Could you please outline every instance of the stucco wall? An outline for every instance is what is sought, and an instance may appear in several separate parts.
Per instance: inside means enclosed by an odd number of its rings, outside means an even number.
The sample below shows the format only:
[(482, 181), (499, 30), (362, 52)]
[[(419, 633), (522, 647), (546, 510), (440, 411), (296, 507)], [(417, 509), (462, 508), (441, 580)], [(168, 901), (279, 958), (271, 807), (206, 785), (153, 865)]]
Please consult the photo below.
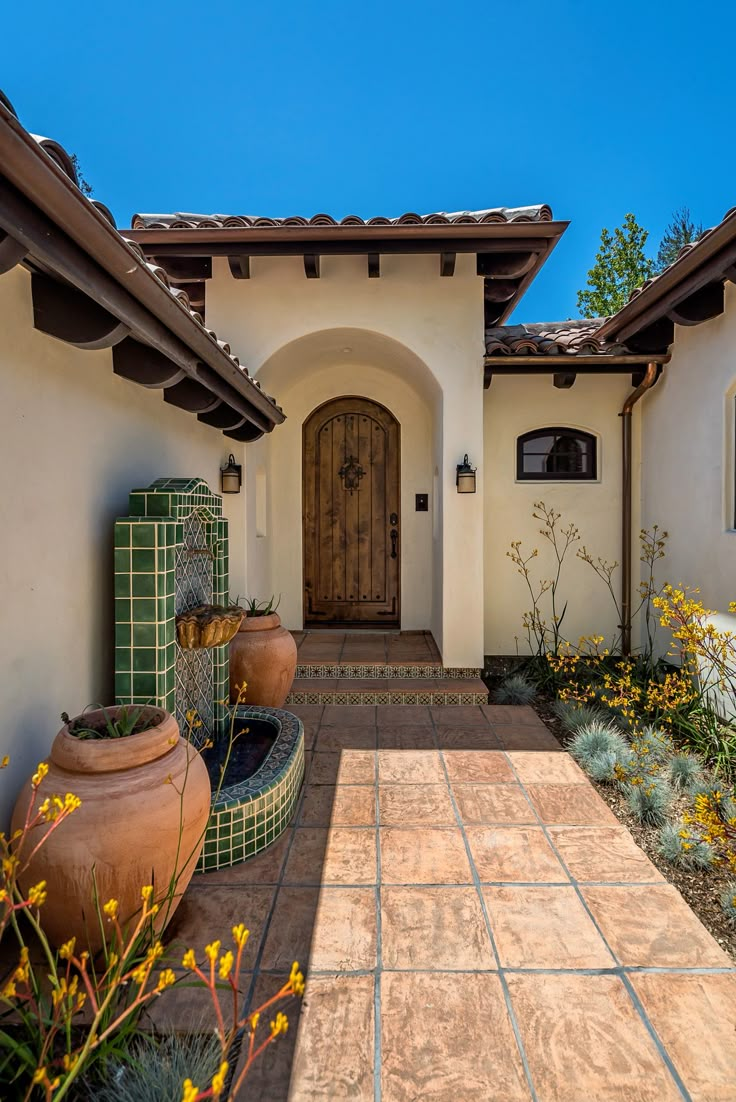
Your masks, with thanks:
[[(455, 277), (441, 278), (438, 257), (382, 256), (380, 279), (368, 279), (366, 257), (322, 257), (320, 279), (306, 279), (301, 258), (257, 258), (251, 261), (251, 279), (233, 280), (226, 260), (214, 260), (212, 280), (207, 283), (207, 320), (216, 330), (226, 332), (233, 348), (269, 391), (277, 395), (291, 423), (258, 448), (258, 463), (269, 472), (267, 540), (273, 541), (269, 556), (249, 543), (248, 585), (259, 592), (281, 591), (288, 626), (301, 625), (302, 590), (300, 482), (301, 427), (304, 419), (320, 402), (339, 393), (364, 395), (385, 403), (402, 423), (403, 579), (402, 627), (432, 627), (447, 665), (480, 666), (483, 652), (482, 383), (483, 287), (475, 272), (474, 256), (458, 256)], [(471, 497), (455, 493), (455, 467), (466, 451), (479, 466), (479, 493)], [(428, 492), (443, 521), (434, 530), (430, 516), (413, 513), (413, 493)], [(438, 490), (432, 491), (436, 468)]]
[[(580, 530), (581, 539), (564, 563), (560, 593), (568, 607), (562, 627), (563, 635), (575, 642), (581, 634), (614, 633), (618, 621), (609, 595), (590, 567), (575, 557), (575, 549), (583, 544), (597, 557), (621, 561), (621, 423), (618, 413), (631, 387), (630, 376), (603, 376), (595, 378), (580, 375), (570, 390), (559, 390), (553, 387), (551, 376), (495, 377), (485, 397), (485, 647), (488, 654), (515, 654), (518, 635), (521, 654), (528, 652), (520, 618), (531, 605), (526, 587), (506, 553), (512, 540), (521, 539), (526, 553), (537, 547), (540, 555), (531, 566), (535, 578), (550, 577), (554, 559), (548, 543), (539, 535), (540, 524), (532, 518), (534, 502), (541, 500), (562, 514), (561, 527), (572, 521)], [(516, 438), (524, 432), (547, 426), (568, 426), (591, 432), (598, 437), (598, 481), (567, 483), (516, 481)], [(638, 509), (634, 517), (634, 530), (638, 532)], [(620, 572), (616, 571), (616, 585), (620, 585)], [(638, 412), (634, 432), (638, 436)]]
[[(159, 391), (148, 391), (113, 374), (111, 351), (79, 351), (33, 330), (29, 275), (19, 268), (0, 277), (0, 453), (4, 478), (0, 501), (2, 624), (0, 635), (0, 754), (10, 753), (12, 762), (0, 782), (0, 817), (4, 822), (18, 787), (34, 764), (48, 752), (63, 709), (73, 714), (93, 702), (110, 702), (112, 690), (112, 528), (115, 516), (127, 514), (128, 491), (163, 476), (201, 476), (217, 491), (220, 465), (230, 450), (242, 456), (242, 445), (231, 446), (219, 432), (199, 424), (193, 416), (165, 404)], [(224, 498), (232, 532), (231, 565), (233, 590), (244, 589), (244, 499), (242, 495)]]
[(718, 318), (694, 327), (676, 327), (671, 361), (665, 368), (664, 377), (644, 401), (642, 446), (643, 450), (642, 506), (645, 525), (656, 523), (670, 533), (662, 572), (672, 583), (699, 586), (705, 605), (724, 612), (736, 597), (736, 534), (734, 520), (735, 485), (734, 448), (736, 433), (736, 286), (726, 283), (726, 310)]

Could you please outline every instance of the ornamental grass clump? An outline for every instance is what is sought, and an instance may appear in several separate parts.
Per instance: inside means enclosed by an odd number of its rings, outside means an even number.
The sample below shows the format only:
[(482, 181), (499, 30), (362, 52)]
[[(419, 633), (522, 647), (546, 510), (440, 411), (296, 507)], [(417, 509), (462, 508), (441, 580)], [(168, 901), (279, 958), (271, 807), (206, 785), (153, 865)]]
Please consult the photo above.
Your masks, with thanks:
[(105, 1065), (103, 1082), (89, 1083), (89, 1100), (96, 1102), (181, 1102), (183, 1081), (188, 1078), (196, 1082), (210, 1082), (218, 1071), (221, 1063), (221, 1047), (217, 1037), (203, 1020), (197, 1031), (185, 1035), (173, 1034), (162, 1036), (143, 1034), (136, 1037), (125, 1059), (117, 1058), (111, 1060)]
[(686, 753), (680, 753), (673, 756), (667, 764), (667, 777), (671, 785), (676, 791), (683, 792), (692, 788), (702, 774), (702, 768), (700, 762), (693, 755)]
[(659, 837), (659, 851), (668, 862), (678, 867), (689, 869), (709, 869), (715, 864), (717, 859), (713, 847), (684, 824), (666, 823), (661, 829)]
[(623, 790), (630, 808), (639, 822), (658, 827), (663, 826), (667, 821), (673, 800), (674, 793), (667, 781), (658, 777), (651, 777), (636, 783), (632, 782), (624, 786)]
[(627, 761), (630, 753), (628, 745), (625, 739), (612, 723), (600, 719), (596, 719), (577, 728), (575, 735), (568, 745), (568, 750), (572, 757), (584, 768), (587, 762), (596, 755), (609, 754), (613, 756), (615, 760)]
[(501, 705), (530, 705), (537, 695), (537, 688), (535, 684), (522, 674), (514, 674), (505, 679), (501, 685), (493, 692), (493, 702)]
[(736, 881), (730, 881), (722, 891), (720, 895), (720, 902), (722, 910), (731, 923), (736, 924)]
[(553, 705), (553, 710), (561, 724), (567, 731), (573, 733), (583, 726), (599, 721), (606, 721), (606, 713), (602, 708), (572, 700), (557, 699)]

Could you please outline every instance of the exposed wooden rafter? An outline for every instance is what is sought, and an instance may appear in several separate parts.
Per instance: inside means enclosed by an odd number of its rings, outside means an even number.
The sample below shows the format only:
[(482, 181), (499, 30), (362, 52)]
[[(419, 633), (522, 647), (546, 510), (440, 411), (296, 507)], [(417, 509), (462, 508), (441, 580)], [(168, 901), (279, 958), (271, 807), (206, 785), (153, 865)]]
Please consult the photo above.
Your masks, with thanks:
[(304, 268), (306, 277), (311, 279), (320, 278), (320, 255), (316, 254), (304, 253)]
[(0, 274), (9, 271), (22, 261), (26, 255), (27, 251), (24, 245), (0, 229)]
[(380, 270), (380, 253), (369, 253), (367, 257), (368, 273), (369, 278), (379, 278), (381, 273)]
[(113, 348), (113, 369), (116, 374), (145, 387), (156, 389), (165, 388), (181, 382), (186, 377), (185, 372), (169, 359), (153, 348), (129, 337)]
[(33, 271), (31, 283), (34, 321), (34, 327), (41, 332), (82, 349), (94, 350), (113, 347), (123, 340), (130, 331), (121, 321), (86, 295), (67, 284), (40, 273)]
[(667, 312), (669, 319), (677, 324), (688, 326), (696, 325), (720, 315), (724, 309), (724, 282), (718, 281), (706, 285), (686, 298), (681, 300)]
[(577, 377), (575, 372), (556, 372), (553, 376), (553, 383), (555, 388), (560, 389), (570, 389), (574, 384)]
[(173, 257), (161, 258), (154, 256), (151, 261), (166, 270), (172, 285), (181, 286), (190, 283), (196, 283), (212, 278), (212, 262), (210, 257)]
[(453, 252), (443, 252), (440, 256), (440, 275), (443, 277), (451, 277), (454, 275), (456, 262), (456, 254)]
[[(232, 276), (236, 279), (249, 279), (251, 274), (250, 267), (250, 259), (249, 255), (243, 254), (237, 255), (228, 255), (227, 258)], [(211, 258), (207, 257), (211, 262)]]
[(511, 251), (496, 253), (481, 252), (477, 255), (477, 275), (489, 278), (518, 278), (530, 271), (538, 260), (538, 252), (528, 250), (528, 242), (524, 242), (524, 247), (517, 252)]
[(205, 412), (212, 409), (219, 404), (221, 400), (213, 394), (203, 385), (190, 377), (186, 377), (179, 382), (166, 388), (164, 392), (164, 401), (187, 411), (196, 413)]

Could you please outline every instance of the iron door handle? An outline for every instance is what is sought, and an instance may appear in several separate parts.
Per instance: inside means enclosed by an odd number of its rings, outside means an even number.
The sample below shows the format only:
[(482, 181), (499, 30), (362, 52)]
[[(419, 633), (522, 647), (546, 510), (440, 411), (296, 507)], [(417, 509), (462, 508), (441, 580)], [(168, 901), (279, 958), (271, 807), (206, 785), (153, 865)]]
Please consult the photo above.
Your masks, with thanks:
[(396, 528), (392, 528), (390, 532), (391, 544), (391, 558), (396, 560), (397, 556), (397, 551), (398, 531)]

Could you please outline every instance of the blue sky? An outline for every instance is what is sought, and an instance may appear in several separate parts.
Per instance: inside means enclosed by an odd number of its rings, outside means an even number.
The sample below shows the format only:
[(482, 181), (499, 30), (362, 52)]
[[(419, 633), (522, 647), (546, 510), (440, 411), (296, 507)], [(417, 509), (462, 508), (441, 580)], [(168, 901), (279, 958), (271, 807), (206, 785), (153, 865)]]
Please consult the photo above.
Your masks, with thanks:
[(11, 6), (3, 15), (0, 80), (26, 127), (56, 139), (78, 155), (86, 176), (123, 228), (134, 211), (185, 211), (272, 214), (393, 214), (549, 203), (556, 217), (572, 221), (565, 237), (515, 313), (514, 321), (553, 320), (576, 316), (575, 295), (594, 259), (601, 227), (618, 225), (630, 209), (650, 231), (653, 252), (674, 207), (684, 204), (708, 227), (736, 203), (736, 86), (733, 75), (736, 4), (712, 0), (695, 8), (678, 0), (610, 4), (569, 2), (499, 4), (491, 0), (457, 0), (453, 5), (381, 0), (359, 8), (336, 2), (216, 3), (108, 3), (66, 5), (38, 0)]

